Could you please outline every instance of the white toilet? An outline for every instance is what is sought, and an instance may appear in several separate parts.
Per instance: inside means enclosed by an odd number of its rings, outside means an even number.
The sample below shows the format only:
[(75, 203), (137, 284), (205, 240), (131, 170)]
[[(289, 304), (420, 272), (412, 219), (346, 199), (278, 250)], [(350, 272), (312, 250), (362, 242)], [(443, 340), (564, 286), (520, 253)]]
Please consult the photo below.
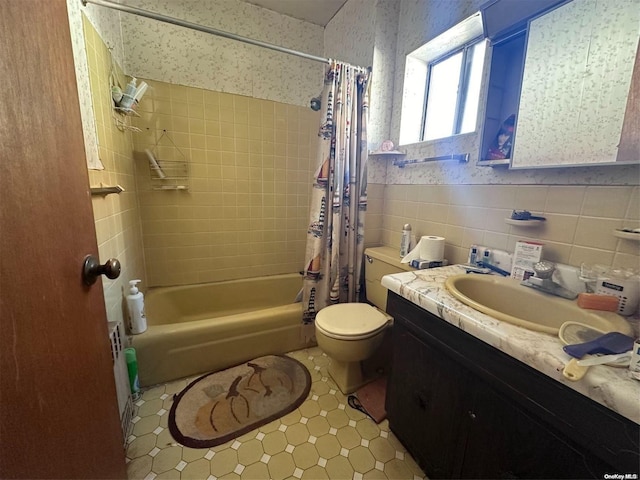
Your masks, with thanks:
[(393, 322), (392, 317), (385, 313), (387, 291), (380, 283), (383, 275), (412, 270), (409, 266), (401, 263), (397, 250), (389, 247), (376, 247), (365, 250), (365, 274), (367, 299), (377, 307), (364, 303), (349, 303), (332, 305), (324, 308), (317, 313), (315, 321), (316, 340), (319, 346), (332, 360), (327, 370), (343, 394), (351, 393), (375, 378), (367, 378), (363, 375), (362, 362), (372, 356), (383, 340), (386, 330)]

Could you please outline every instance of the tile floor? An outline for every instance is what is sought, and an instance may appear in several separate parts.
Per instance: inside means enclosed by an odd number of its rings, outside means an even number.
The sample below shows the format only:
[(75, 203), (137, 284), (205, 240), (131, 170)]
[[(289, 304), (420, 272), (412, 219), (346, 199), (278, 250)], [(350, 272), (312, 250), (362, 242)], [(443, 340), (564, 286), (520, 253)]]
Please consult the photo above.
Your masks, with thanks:
[(363, 413), (348, 406), (346, 397), (339, 391), (327, 372), (328, 359), (318, 347), (292, 352), (288, 355), (304, 363), (311, 373), (312, 385), (308, 398), (299, 408), (281, 418), (226, 443), (209, 449), (195, 449), (183, 447), (172, 438), (167, 427), (168, 414), (174, 394), (179, 392), (196, 377), (180, 380), (146, 389), (136, 404), (132, 434), (129, 438), (127, 450), (128, 479), (255, 479), (406, 479), (413, 480), (425, 478), (424, 473), (390, 430), (387, 420), (377, 425)]

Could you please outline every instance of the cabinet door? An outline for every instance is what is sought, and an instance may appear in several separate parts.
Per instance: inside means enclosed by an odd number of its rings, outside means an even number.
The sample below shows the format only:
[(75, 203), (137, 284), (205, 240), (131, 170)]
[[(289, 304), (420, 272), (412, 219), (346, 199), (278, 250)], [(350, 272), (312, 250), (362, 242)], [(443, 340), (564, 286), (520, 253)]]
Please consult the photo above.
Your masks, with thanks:
[(622, 129), (639, 35), (640, 11), (636, 0), (575, 0), (534, 20), (530, 23), (512, 164), (514, 168), (546, 167), (567, 165), (615, 163)]
[(457, 476), (461, 448), (463, 444), (460, 440), (461, 413), (468, 410), (470, 403), (466, 394), (467, 374), (454, 362), (448, 359), (436, 349), (425, 344), (396, 322), (394, 329), (394, 361), (389, 383), (387, 399), (387, 411), (391, 429), (401, 440), (431, 478), (451, 478)]
[(491, 387), (479, 380), (475, 380), (475, 399), (473, 408), (467, 412), (467, 440), (461, 474), (461, 478), (581, 478), (603, 478), (604, 473), (612, 473), (611, 468), (591, 455), (584, 452), (579, 452), (565, 439), (560, 438), (553, 430), (532, 417)]

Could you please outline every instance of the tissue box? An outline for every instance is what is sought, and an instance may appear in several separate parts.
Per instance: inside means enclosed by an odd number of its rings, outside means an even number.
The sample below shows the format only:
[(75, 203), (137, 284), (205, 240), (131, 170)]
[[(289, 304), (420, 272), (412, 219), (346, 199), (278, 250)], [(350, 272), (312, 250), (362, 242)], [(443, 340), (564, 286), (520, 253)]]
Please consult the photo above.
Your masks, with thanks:
[(541, 243), (522, 241), (517, 241), (515, 248), (511, 273), (511, 278), (514, 278), (518, 280), (525, 280), (534, 275), (533, 265), (541, 260), (542, 254), (543, 244)]

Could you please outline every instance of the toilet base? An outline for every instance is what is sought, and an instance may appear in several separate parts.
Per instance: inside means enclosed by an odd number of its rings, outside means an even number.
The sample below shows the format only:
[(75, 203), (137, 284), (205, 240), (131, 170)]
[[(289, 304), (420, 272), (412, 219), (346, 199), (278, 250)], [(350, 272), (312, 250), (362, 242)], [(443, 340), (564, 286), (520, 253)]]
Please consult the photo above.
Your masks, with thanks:
[(365, 376), (363, 373), (362, 363), (358, 361), (352, 362), (344, 362), (338, 361), (332, 358), (327, 371), (342, 393), (346, 395), (351, 394), (364, 385), (375, 379), (374, 377)]

